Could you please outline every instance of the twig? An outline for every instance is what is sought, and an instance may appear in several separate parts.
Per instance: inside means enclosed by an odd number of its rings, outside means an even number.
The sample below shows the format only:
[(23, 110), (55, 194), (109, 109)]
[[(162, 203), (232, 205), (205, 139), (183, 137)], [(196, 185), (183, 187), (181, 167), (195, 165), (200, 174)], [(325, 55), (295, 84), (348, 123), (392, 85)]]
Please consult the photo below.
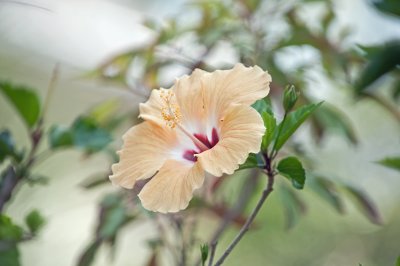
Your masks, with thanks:
[(256, 206), (249, 217), (246, 222), (243, 226), (240, 231), (228, 247), (220, 258), (216, 263), (215, 266), (222, 265), (222, 264), (242, 238), (244, 235), (249, 229), (251, 225), (261, 208), (265, 201), (271, 193), (273, 190), (274, 179), (274, 175), (271, 171), (267, 171), (268, 179), (267, 185), (262, 194)]
[[(242, 188), (241, 192), (239, 194), (240, 196), (236, 203), (234, 207), (226, 213), (217, 229), (216, 229), (209, 242), (210, 247), (216, 246), (217, 242), (225, 231), (230, 225), (242, 212), (246, 206), (250, 198), (256, 187), (259, 175), (259, 171), (254, 169), (250, 177), (250, 181), (245, 184)], [(195, 265), (200, 265), (201, 261), (200, 257)]]
[(212, 265), (214, 258), (216, 249), (218, 242), (212, 242), (210, 246), (210, 256), (208, 266), (212, 266)]

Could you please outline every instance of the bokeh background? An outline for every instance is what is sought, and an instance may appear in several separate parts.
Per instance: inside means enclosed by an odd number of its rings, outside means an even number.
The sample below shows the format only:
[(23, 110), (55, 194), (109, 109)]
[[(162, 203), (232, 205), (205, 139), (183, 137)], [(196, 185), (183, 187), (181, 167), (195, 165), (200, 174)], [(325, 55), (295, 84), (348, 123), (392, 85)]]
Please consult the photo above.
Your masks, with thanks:
[[(346, 213), (341, 215), (306, 188), (301, 194), (302, 200), (307, 203), (307, 211), (290, 230), (286, 229), (284, 212), (278, 194), (273, 194), (256, 221), (256, 228), (247, 235), (227, 261), (225, 265), (313, 265), (317, 266), (350, 265), (380, 266), (393, 265), (400, 254), (400, 197), (398, 191), (400, 184), (399, 172), (374, 163), (382, 158), (400, 154), (400, 134), (399, 120), (374, 100), (356, 98), (349, 85), (341, 81), (344, 76), (324, 75), (321, 66), (304, 73), (308, 88), (307, 93), (311, 98), (331, 103), (348, 117), (357, 138), (357, 145), (339, 134), (329, 133), (317, 145), (308, 124), (295, 137), (313, 163), (314, 172), (320, 172), (332, 180), (352, 185), (367, 193), (378, 209), (383, 221), (382, 225), (373, 224), (345, 197)], [(179, 18), (179, 24), (190, 23), (201, 12), (195, 8), (188, 9), (189, 1), (148, 1), (110, 0), (60, 1), (39, 0), (35, 1), (0, 1), (0, 79), (27, 85), (35, 89), (43, 102), (55, 64), (59, 65), (59, 77), (46, 114), (46, 125), (57, 124), (69, 125), (78, 116), (86, 113), (95, 105), (110, 99), (117, 99), (120, 113), (137, 115), (138, 103), (145, 101), (147, 90), (153, 88), (150, 83), (146, 88), (132, 86), (135, 92), (107, 79), (101, 79), (91, 74), (103, 64), (125, 51), (150, 45), (158, 34), (144, 23), (151, 20), (161, 24), (172, 18)], [(98, 221), (98, 204), (105, 194), (119, 190), (108, 183), (88, 191), (82, 185), (88, 177), (109, 171), (110, 163), (104, 153), (86, 157), (78, 150), (68, 149), (57, 152), (33, 170), (49, 177), (48, 185), (21, 185), (5, 212), (19, 224), (31, 209), (38, 208), (46, 219), (46, 225), (35, 239), (20, 245), (21, 265), (44, 266), (63, 266), (76, 265), (79, 257), (90, 241)], [(378, 11), (371, 3), (362, 0), (332, 1), (334, 21), (329, 31), (329, 38), (335, 40), (344, 27), (350, 29), (350, 33), (341, 46), (347, 48), (378, 45), (400, 37), (400, 18)], [(109, 247), (101, 246), (92, 265), (147, 265), (151, 252), (146, 241), (158, 234), (154, 224), (148, 218), (126, 226), (119, 232), (114, 256)], [(288, 73), (288, 82), (301, 65), (316, 63), (322, 55), (308, 45), (295, 45), (276, 52), (274, 58), (284, 73)], [(0, 95), (0, 128), (10, 128), (19, 147), (30, 147), (24, 125), (6, 98)], [(222, 40), (214, 50), (205, 57), (204, 61), (215, 68), (227, 66), (240, 60), (236, 48)], [(325, 1), (299, 1), (299, 16), (311, 28), (318, 28), (321, 16), (326, 10)], [(158, 83), (164, 86), (170, 85), (177, 76), (190, 72), (190, 68), (177, 63), (159, 73)], [(398, 102), (391, 98), (389, 85), (394, 77), (386, 77), (376, 85), (376, 93), (385, 98), (399, 111)], [(266, 12), (266, 29), (275, 34), (288, 34), (276, 14)], [(188, 36), (179, 40), (177, 46), (195, 58), (204, 50)], [(225, 198), (233, 201), (240, 189), (242, 175), (234, 175), (224, 189)], [(199, 234), (206, 237), (218, 223), (214, 216), (200, 217)], [(116, 148), (121, 144), (120, 135), (135, 121), (127, 120), (113, 134)], [(234, 226), (224, 236), (219, 244), (220, 249), (229, 243), (236, 231)], [(156, 265), (172, 265), (166, 254)], [(133, 67), (129, 75), (140, 75)], [(297, 1), (283, 1), (290, 5)]]

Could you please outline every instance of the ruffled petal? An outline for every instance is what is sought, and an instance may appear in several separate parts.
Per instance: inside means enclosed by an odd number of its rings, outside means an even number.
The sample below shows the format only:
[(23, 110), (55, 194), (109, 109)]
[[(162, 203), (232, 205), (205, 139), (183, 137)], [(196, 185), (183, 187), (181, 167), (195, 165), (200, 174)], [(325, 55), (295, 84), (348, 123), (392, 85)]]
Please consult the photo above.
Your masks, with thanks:
[(138, 195), (141, 200), (143, 207), (149, 210), (165, 213), (170, 212), (175, 212), (184, 209), (188, 206), (189, 202), (193, 195), (194, 190), (202, 186), (204, 179), (204, 172), (199, 163), (193, 163), (174, 160), (167, 160), (158, 173), (149, 181)]
[(265, 132), (263, 121), (259, 113), (254, 109), (245, 105), (231, 105), (226, 111), (224, 117), (220, 118), (220, 140), (212, 149), (205, 151), (197, 155), (198, 161), (206, 171), (215, 176), (220, 176), (224, 173), (231, 174), (238, 168), (240, 164), (244, 163), (249, 153), (254, 153), (259, 152), (262, 138)]
[(161, 111), (164, 104), (161, 97), (160, 96), (161, 91), (166, 90), (161, 88), (162, 89), (156, 89), (152, 90), (151, 94), (147, 102), (145, 103), (140, 103), (139, 108), (140, 109), (140, 113), (139, 117), (147, 121), (151, 121), (157, 124), (161, 125), (165, 125), (165, 121), (163, 119), (161, 115)]
[(217, 120), (218, 115), (222, 113), (232, 104), (236, 104), (251, 105), (257, 100), (267, 96), (270, 90), (269, 85), (272, 77), (258, 66), (250, 67), (246, 67), (241, 64), (236, 64), (233, 69), (227, 70), (218, 70), (211, 73), (197, 69), (189, 76), (184, 76), (176, 81), (173, 89), (175, 93), (177, 102), (181, 109), (184, 121), (201, 121), (213, 119)]
[(155, 124), (148, 122), (144, 122), (132, 127), (123, 135), (124, 144), (122, 148), (118, 153), (120, 157), (120, 161), (112, 166), (112, 170), (113, 174), (109, 177), (112, 183), (127, 188), (132, 188), (137, 180), (149, 178), (153, 176), (156, 172), (163, 165), (167, 158), (172, 157), (171, 152), (176, 146), (178, 141), (176, 132), (166, 127), (161, 127)]

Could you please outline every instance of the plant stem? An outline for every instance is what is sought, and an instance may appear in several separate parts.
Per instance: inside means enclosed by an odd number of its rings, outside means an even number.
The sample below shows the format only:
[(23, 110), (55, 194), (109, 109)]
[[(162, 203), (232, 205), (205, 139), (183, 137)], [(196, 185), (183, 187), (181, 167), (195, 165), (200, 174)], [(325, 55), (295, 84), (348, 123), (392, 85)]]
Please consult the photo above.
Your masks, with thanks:
[(214, 260), (215, 253), (217, 244), (219, 243), (217, 242), (212, 242), (210, 246), (211, 250), (210, 255), (208, 266), (212, 266), (212, 264)]
[(282, 129), (286, 120), (287, 116), (287, 112), (285, 112), (283, 119), (279, 127), (276, 139), (275, 140), (274, 144), (269, 157), (271, 161), (275, 158), (278, 152), (277, 150), (276, 152), (276, 146), (280, 136), (282, 132)]
[(274, 175), (272, 171), (266, 171), (268, 176), (268, 181), (266, 186), (262, 193), (262, 194), (256, 206), (247, 220), (237, 235), (228, 247), (220, 258), (215, 264), (215, 266), (222, 265), (222, 264), (242, 238), (244, 235), (249, 229), (254, 220), (261, 208), (265, 201), (271, 193), (273, 191), (274, 179)]
[[(240, 196), (236, 202), (234, 207), (227, 211), (223, 218), (218, 227), (214, 232), (209, 243), (209, 244), (212, 249), (213, 245), (216, 249), (217, 242), (225, 231), (231, 224), (243, 211), (247, 205), (252, 194), (255, 190), (257, 186), (259, 178), (259, 170), (254, 169), (250, 176), (250, 180), (245, 180), (245, 184), (243, 185), (241, 190), (239, 194)], [(200, 265), (201, 259), (200, 257), (195, 265)]]

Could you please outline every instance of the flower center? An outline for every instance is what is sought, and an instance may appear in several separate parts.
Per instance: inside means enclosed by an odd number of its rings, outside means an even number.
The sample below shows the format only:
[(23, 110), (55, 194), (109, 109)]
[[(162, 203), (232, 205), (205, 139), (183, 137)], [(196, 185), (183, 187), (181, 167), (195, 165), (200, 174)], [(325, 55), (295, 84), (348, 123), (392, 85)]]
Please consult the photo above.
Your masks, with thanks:
[(181, 121), (182, 117), (179, 106), (171, 101), (174, 95), (171, 90), (162, 90), (159, 95), (166, 105), (161, 108), (161, 114), (163, 118), (166, 122), (166, 125), (171, 128), (178, 128), (182, 132), (188, 137), (190, 138), (197, 148), (198, 149), (185, 150), (182, 156), (185, 159), (191, 161), (197, 161), (197, 157), (195, 155), (210, 149), (218, 143), (219, 139), (218, 133), (216, 128), (213, 128), (211, 134), (211, 140), (208, 139), (207, 135), (196, 133), (192, 134), (181, 125)]
[(185, 150), (183, 153), (182, 157), (187, 160), (195, 162), (197, 161), (197, 157), (195, 155), (212, 148), (219, 142), (219, 137), (216, 128), (212, 129), (211, 141), (206, 135), (202, 134), (196, 134), (198, 133), (193, 134), (193, 136), (208, 148), (204, 150), (200, 147), (195, 143), (195, 144), (198, 149), (198, 150), (193, 149)]

